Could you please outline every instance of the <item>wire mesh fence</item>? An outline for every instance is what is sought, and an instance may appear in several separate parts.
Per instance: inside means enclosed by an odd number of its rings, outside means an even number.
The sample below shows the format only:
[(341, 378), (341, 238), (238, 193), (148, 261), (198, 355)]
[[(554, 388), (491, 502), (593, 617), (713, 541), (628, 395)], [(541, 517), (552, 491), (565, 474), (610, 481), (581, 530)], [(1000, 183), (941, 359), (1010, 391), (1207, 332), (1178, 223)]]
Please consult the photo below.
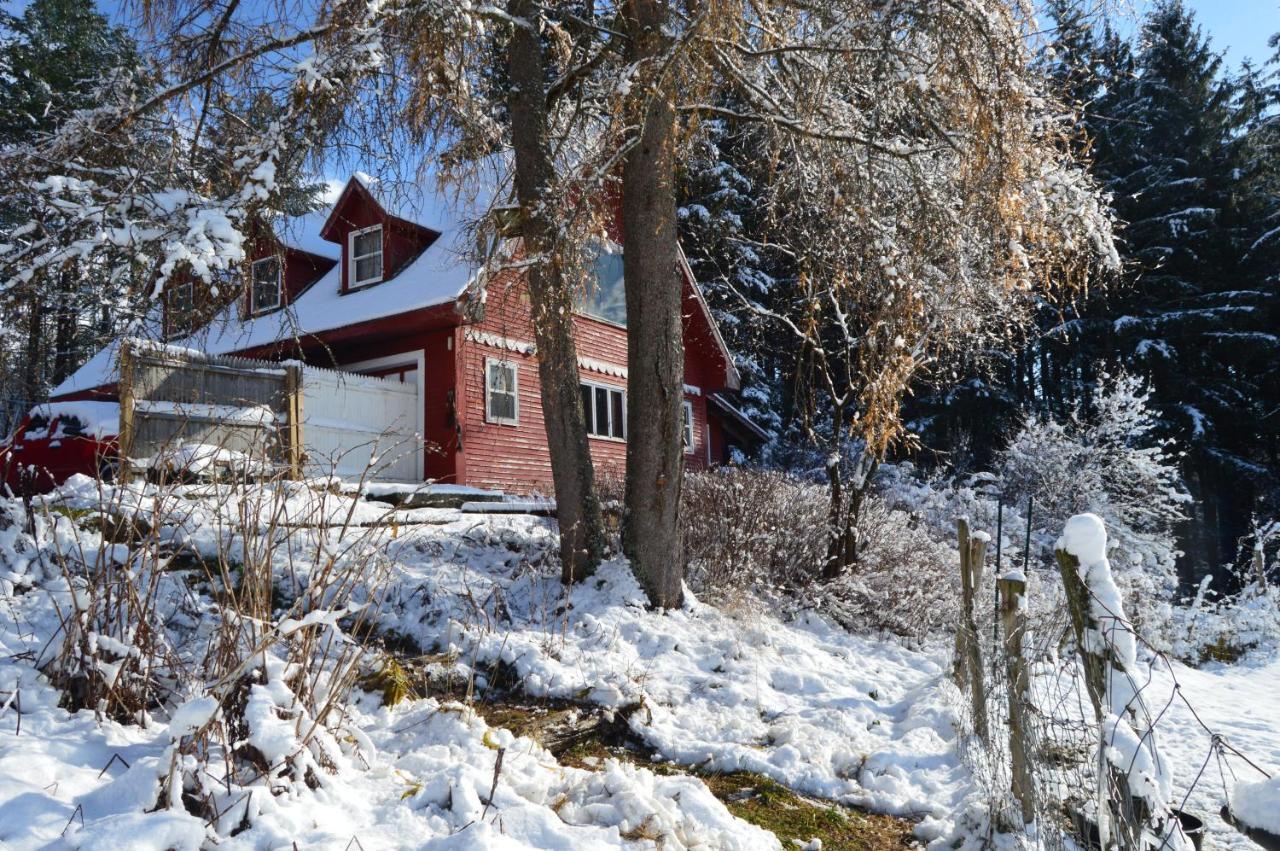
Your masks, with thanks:
[[(953, 678), (960, 696), (961, 756), (986, 800), (990, 845), (1000, 833), (1028, 847), (1048, 849), (1117, 848), (1126, 849), (1200, 849), (1206, 825), (1184, 809), (1200, 786), (1221, 783), (1221, 800), (1228, 800), (1236, 763), (1260, 779), (1268, 773), (1204, 722), (1182, 689), (1173, 663), (1126, 619), (1116, 602), (1080, 581), (1083, 597), (1072, 606), (1069, 571), (1037, 570), (1028, 592), (1027, 575), (1016, 565), (1027, 564), (1028, 550), (1004, 554), (997, 535), (997, 547), (978, 563), (961, 565), (964, 610), (958, 624)], [(1160, 744), (1170, 712), (1178, 702), (1202, 729), (1207, 746), (1198, 771), (1175, 785), (1173, 767), (1161, 756)], [(960, 522), (962, 563), (975, 555), (968, 523)], [(1142, 664), (1124, 664), (1126, 642), (1141, 650)]]

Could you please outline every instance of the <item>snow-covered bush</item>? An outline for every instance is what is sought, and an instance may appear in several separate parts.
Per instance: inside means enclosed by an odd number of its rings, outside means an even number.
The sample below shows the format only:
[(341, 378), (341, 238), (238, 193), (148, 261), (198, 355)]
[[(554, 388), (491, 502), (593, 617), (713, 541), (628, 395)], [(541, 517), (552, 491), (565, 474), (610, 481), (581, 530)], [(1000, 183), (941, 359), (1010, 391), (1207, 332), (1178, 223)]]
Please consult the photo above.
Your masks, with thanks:
[[(1269, 524), (1255, 525), (1249, 559), (1240, 559), (1217, 572), (1204, 577), (1189, 605), (1175, 608), (1172, 631), (1172, 651), (1179, 657), (1193, 664), (1209, 661), (1233, 661), (1247, 651), (1261, 647), (1273, 647), (1280, 639), (1280, 588), (1268, 578), (1280, 564), (1280, 558), (1267, 562), (1267, 547), (1275, 539), (1280, 538), (1280, 522), (1274, 521)], [(1236, 588), (1235, 592), (1224, 594), (1218, 588)]]
[(1165, 443), (1152, 436), (1155, 418), (1148, 404), (1149, 395), (1137, 377), (1123, 375), (1105, 380), (1091, 411), (1077, 409), (1064, 421), (1030, 417), (1000, 456), (997, 464), (1006, 501), (1021, 507), (1034, 497), (1033, 526), (1040, 530), (1060, 529), (1070, 516), (1088, 512), (1101, 516), (1111, 534), (1111, 561), (1135, 624), (1151, 638), (1167, 630), (1177, 587), (1175, 525), (1184, 519), (1188, 495), (1183, 486), (1176, 458)]
[[(357, 499), (283, 479), (256, 483), (232, 476), (215, 483), (105, 485), (79, 476), (42, 503), (41, 543), (25, 549), (44, 553), (54, 569), (35, 592), (51, 596), (47, 620), (32, 629), (49, 635), (34, 663), (58, 690), (67, 709), (90, 709), (101, 718), (151, 728), (168, 724), (170, 745), (162, 758), (135, 762), (123, 778), (145, 809), (194, 816), (222, 837), (243, 830), (276, 805), (272, 798), (326, 785), (326, 776), (355, 766), (361, 738), (348, 728), (346, 701), (367, 656), (360, 640), (387, 571), (385, 527), (356, 512)], [(4, 503), (0, 513), (13, 514), (12, 505)]]
[(916, 639), (955, 625), (959, 600), (959, 555), (954, 545), (933, 532), (921, 515), (894, 504), (891, 494), (873, 493), (864, 499), (857, 528), (860, 552), (858, 563), (835, 580), (812, 590), (819, 595), (819, 609), (832, 615), (845, 626), (856, 631), (887, 632)]

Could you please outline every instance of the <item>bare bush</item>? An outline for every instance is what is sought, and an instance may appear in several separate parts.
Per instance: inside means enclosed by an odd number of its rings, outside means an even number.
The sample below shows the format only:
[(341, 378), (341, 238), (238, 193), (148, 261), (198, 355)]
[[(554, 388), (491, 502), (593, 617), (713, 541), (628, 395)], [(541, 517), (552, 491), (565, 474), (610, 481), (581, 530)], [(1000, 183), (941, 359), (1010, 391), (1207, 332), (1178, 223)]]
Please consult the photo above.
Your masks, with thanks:
[(857, 529), (860, 551), (859, 563), (837, 579), (820, 587), (819, 608), (851, 630), (886, 632), (918, 640), (956, 624), (959, 597), (958, 554), (953, 544), (933, 537), (923, 517), (893, 505), (884, 493), (867, 496), (861, 510)]
[(50, 557), (63, 581), (47, 585), (59, 618), (39, 665), (62, 692), (64, 704), (127, 723), (169, 722), (171, 746), (154, 765), (156, 808), (185, 809), (225, 837), (248, 827), (274, 796), (316, 787), (359, 756), (361, 737), (346, 724), (346, 700), (367, 658), (364, 642), (390, 568), (385, 548), (396, 532), (387, 508), (278, 476), (228, 474), (210, 482), (104, 484), (80, 477), (44, 505)]
[(774, 470), (736, 468), (689, 474), (685, 481), (683, 517), (689, 580), (695, 591), (715, 599), (727, 599), (750, 592), (783, 593), (795, 609), (813, 609), (833, 617), (849, 630), (887, 632), (918, 639), (955, 621), (958, 556), (949, 544), (933, 537), (923, 517), (895, 506), (885, 494), (867, 495), (856, 528), (859, 562), (837, 580), (823, 580), (822, 571), (827, 548), (826, 513), (828, 505), (825, 485)]
[(682, 517), (688, 581), (696, 592), (722, 597), (749, 590), (780, 590), (806, 587), (819, 576), (827, 546), (826, 518), (827, 502), (826, 488), (779, 471), (742, 468), (727, 468), (687, 474), (683, 489)]

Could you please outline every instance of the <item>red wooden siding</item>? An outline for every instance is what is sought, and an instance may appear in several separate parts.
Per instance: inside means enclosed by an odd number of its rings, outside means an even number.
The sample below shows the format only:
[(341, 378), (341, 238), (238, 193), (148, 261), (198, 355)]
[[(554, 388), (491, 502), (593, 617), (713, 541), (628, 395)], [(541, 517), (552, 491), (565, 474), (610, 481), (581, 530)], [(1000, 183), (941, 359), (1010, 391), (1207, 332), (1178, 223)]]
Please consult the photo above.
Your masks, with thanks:
[[(553, 491), (550, 460), (542, 414), (538, 365), (532, 350), (533, 333), (524, 278), (510, 274), (489, 283), (483, 321), (460, 328), (459, 397), (463, 401), (463, 463), (458, 478), (469, 485), (500, 488), (519, 493), (536, 492), (549, 494)], [(576, 341), (582, 381), (626, 390), (627, 337), (624, 328), (579, 315), (575, 320)], [(691, 323), (686, 334), (686, 383), (700, 388), (700, 394), (685, 393), (694, 413), (694, 450), (684, 456), (687, 466), (697, 469), (707, 466), (707, 412), (705, 392), (724, 383), (715, 363), (707, 363), (707, 346), (689, 337), (698, 327)], [(485, 419), (485, 368), (486, 358), (514, 364), (517, 372), (518, 424), (487, 423)], [(620, 475), (625, 467), (626, 445), (622, 440), (589, 435), (592, 458), (598, 470), (610, 470)]]

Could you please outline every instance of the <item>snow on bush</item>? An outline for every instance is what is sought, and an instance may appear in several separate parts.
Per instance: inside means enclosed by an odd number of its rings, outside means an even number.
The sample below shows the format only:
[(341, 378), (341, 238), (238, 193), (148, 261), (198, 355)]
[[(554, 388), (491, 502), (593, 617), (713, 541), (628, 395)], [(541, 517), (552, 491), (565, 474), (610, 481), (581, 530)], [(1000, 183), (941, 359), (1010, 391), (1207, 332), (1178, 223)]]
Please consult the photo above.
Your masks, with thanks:
[(1090, 512), (1101, 517), (1111, 531), (1109, 559), (1116, 565), (1115, 577), (1135, 624), (1150, 638), (1166, 638), (1177, 587), (1175, 527), (1182, 519), (1190, 498), (1183, 487), (1176, 459), (1166, 444), (1151, 436), (1156, 421), (1148, 404), (1149, 396), (1138, 377), (1123, 375), (1106, 379), (1091, 411), (1077, 409), (1063, 422), (1042, 418), (1029, 418), (999, 458), (998, 470), (1006, 499), (1020, 508), (1034, 497), (1032, 524), (1038, 529), (1059, 529), (1073, 515)]
[(826, 488), (781, 471), (749, 468), (726, 468), (687, 474), (682, 492), (682, 518), (688, 582), (695, 591), (713, 598), (747, 591), (780, 590), (806, 586), (816, 578), (826, 553)]
[[(10, 603), (24, 626), (0, 640), (39, 672), (67, 710), (88, 710), (99, 720), (151, 730), (169, 725), (169, 738), (162, 754), (133, 761), (115, 793), (147, 812), (163, 810), (194, 816), (219, 836), (229, 836), (251, 825), (275, 797), (320, 787), (359, 756), (361, 739), (348, 729), (344, 705), (365, 651), (350, 635), (361, 630), (366, 600), (375, 596), (386, 572), (377, 530), (338, 523), (336, 528), (291, 528), (290, 513), (301, 502), (338, 502), (349, 520), (352, 500), (286, 483), (249, 484), (239, 479), (201, 486), (108, 486), (76, 476), (58, 493), (36, 503), (37, 516), (25, 524), (37, 534), (13, 537), (14, 523), (0, 533)], [(176, 847), (187, 847), (190, 823), (147, 821)], [(113, 823), (122, 837), (139, 828), (126, 812)], [(11, 501), (0, 501), (0, 516), (12, 518), (22, 510)], [(43, 567), (33, 572), (28, 554), (36, 554)], [(107, 824), (102, 835), (117, 836)]]

